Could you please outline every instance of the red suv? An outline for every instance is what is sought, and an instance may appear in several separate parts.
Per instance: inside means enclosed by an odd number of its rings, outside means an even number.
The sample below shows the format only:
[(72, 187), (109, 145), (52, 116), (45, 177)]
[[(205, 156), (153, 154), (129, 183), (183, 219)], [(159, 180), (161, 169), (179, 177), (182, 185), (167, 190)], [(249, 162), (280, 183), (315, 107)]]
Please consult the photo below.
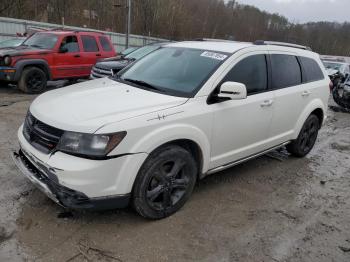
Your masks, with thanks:
[(105, 35), (101, 33), (88, 31), (54, 31), (47, 31), (37, 32), (24, 41), (22, 45), (12, 48), (0, 49), (0, 81), (4, 82), (17, 84), (19, 89), (27, 93), (40, 93), (45, 89), (48, 80), (70, 79), (72, 80), (89, 77), (92, 66), (101, 58), (111, 57), (117, 55), (109, 38)]

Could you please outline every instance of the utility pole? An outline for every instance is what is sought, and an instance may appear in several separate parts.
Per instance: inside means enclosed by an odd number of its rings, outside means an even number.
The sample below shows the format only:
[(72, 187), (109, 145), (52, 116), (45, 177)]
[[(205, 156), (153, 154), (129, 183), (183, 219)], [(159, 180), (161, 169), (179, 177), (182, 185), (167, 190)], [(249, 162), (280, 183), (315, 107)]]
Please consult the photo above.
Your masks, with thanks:
[(126, 26), (127, 24), (126, 33), (126, 49), (129, 48), (129, 39), (131, 28), (131, 0), (126, 0), (127, 2), (126, 6), (127, 10), (127, 17)]
[[(126, 36), (125, 47), (126, 49), (129, 48), (129, 39), (131, 28), (131, 9), (132, 5), (131, 4), (131, 0), (125, 0), (126, 18)], [(114, 4), (113, 6), (118, 8), (123, 7), (121, 4)]]

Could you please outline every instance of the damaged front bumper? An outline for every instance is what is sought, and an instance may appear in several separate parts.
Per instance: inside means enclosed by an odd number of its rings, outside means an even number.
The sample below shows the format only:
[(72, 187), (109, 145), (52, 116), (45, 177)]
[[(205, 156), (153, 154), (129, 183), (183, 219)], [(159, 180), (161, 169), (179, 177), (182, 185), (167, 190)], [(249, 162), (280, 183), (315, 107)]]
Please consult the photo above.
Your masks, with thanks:
[(100, 210), (119, 208), (123, 208), (129, 205), (130, 194), (106, 197), (90, 198), (83, 193), (66, 187), (60, 184), (56, 175), (51, 171), (45, 167), (41, 167), (34, 164), (35, 160), (30, 160), (30, 157), (21, 149), (17, 152), (13, 152), (12, 156), (15, 163), (23, 175), (27, 177), (33, 184), (55, 202), (60, 205), (66, 208), (77, 209), (87, 209)]

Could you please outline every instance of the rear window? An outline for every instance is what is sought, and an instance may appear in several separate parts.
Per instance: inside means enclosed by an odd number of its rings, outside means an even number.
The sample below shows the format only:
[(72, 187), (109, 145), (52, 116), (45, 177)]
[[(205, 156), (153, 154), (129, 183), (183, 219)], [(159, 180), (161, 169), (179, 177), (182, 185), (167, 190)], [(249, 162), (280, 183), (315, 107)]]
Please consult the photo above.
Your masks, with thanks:
[(112, 51), (112, 48), (107, 38), (103, 36), (100, 36), (99, 39), (101, 45), (103, 50), (106, 51)]
[(272, 79), (272, 87), (275, 89), (279, 89), (299, 85), (302, 83), (302, 79), (301, 70), (299, 63), (296, 57), (291, 55), (276, 54), (272, 54), (271, 57)]
[(91, 36), (83, 35), (81, 38), (83, 43), (83, 47), (85, 52), (97, 52), (99, 51), (97, 43), (95, 37)]
[(310, 58), (304, 57), (299, 57), (300, 60), (303, 66), (303, 70), (304, 76), (303, 78), (304, 82), (309, 82), (322, 80), (325, 78), (324, 77), (323, 73), (318, 64), (316, 61)]

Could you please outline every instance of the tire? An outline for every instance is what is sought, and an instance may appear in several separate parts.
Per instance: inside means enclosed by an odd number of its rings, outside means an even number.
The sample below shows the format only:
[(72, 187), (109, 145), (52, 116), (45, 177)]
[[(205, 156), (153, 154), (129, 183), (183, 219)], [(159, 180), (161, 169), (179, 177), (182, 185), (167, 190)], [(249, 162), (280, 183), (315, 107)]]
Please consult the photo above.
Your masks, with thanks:
[(18, 83), (18, 88), (22, 91), (29, 94), (37, 94), (42, 92), (46, 89), (47, 83), (47, 77), (44, 71), (41, 69), (37, 67), (28, 67), (23, 70), (22, 74)]
[(317, 116), (313, 114), (311, 114), (307, 119), (304, 124), (296, 140), (294, 140), (289, 144), (286, 147), (288, 152), (292, 154), (293, 156), (300, 157), (300, 158), (305, 156), (311, 151), (315, 144), (320, 126), (320, 122)]
[(143, 217), (151, 219), (161, 219), (170, 216), (179, 210), (189, 198), (195, 185), (198, 171), (196, 163), (190, 152), (179, 146), (175, 145), (169, 145), (160, 148), (151, 154), (147, 159), (141, 168), (135, 181), (133, 192), (133, 205), (135, 210)]

